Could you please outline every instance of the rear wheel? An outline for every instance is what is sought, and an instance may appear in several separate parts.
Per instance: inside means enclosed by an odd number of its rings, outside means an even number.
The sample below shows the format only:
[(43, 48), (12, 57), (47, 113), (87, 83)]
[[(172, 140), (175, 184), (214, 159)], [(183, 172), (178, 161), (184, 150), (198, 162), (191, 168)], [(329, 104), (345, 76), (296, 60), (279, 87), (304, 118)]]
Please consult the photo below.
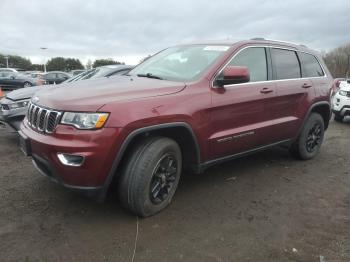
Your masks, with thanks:
[(338, 115), (340, 114), (335, 114), (334, 116), (334, 120), (338, 122), (343, 122), (344, 116)]
[(312, 113), (307, 120), (298, 137), (296, 141), (291, 145), (290, 151), (294, 156), (300, 159), (306, 160), (311, 159), (317, 155), (319, 151), (323, 141), (324, 135), (324, 121), (321, 115), (317, 113)]
[(144, 141), (135, 147), (127, 161), (118, 184), (118, 188), (119, 198), (123, 206), (132, 212), (142, 217), (146, 217), (156, 214), (169, 205), (178, 185), (182, 168), (182, 157), (180, 147), (174, 140), (163, 137), (154, 137)]

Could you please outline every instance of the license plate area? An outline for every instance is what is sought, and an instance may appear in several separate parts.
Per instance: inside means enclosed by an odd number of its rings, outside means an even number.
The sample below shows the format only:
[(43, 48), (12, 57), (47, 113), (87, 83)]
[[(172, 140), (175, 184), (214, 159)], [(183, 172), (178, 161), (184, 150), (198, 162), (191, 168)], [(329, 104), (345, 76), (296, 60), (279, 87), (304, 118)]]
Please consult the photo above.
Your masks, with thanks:
[(19, 146), (21, 150), (24, 154), (26, 156), (31, 156), (31, 146), (29, 138), (25, 136), (22, 132), (19, 132)]

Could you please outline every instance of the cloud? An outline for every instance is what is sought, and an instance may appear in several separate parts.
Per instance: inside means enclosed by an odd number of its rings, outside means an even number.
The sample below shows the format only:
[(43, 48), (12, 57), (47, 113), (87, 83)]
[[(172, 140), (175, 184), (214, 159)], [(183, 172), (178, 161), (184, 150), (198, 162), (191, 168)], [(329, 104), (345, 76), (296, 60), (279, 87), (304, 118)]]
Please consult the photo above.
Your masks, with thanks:
[[(197, 0), (191, 1), (179, 0), (175, 1), (157, 0), (144, 1), (128, 0), (109, 1), (103, 0), (53, 0), (49, 1), (43, 0), (2, 0), (0, 22), (0, 53), (23, 55), (39, 62), (43, 61), (44, 57), (63, 56), (78, 57), (84, 61), (100, 57), (137, 62), (142, 57), (160, 50), (168, 46), (191, 41), (234, 38), (243, 39), (255, 37), (262, 37), (302, 43), (319, 50), (327, 50), (350, 42), (350, 17), (348, 13), (350, 9), (350, 2), (346, 0), (334, 0), (330, 2), (311, 0), (287, 0), (283, 1), (275, 0), (237, 0), (233, 1), (221, 0)], [(39, 50), (41, 46), (48, 47), (45, 51)]]

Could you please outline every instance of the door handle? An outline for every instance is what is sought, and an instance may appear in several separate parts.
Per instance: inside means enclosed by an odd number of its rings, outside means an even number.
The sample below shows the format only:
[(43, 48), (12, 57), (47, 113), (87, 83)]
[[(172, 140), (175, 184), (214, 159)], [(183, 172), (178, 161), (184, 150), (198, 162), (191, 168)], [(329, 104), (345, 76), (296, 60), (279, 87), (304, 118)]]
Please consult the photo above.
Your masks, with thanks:
[(260, 90), (260, 94), (261, 93), (265, 94), (273, 92), (273, 90), (269, 88), (264, 88)]
[(302, 88), (308, 88), (312, 87), (312, 85), (307, 83), (304, 83), (302, 86)]

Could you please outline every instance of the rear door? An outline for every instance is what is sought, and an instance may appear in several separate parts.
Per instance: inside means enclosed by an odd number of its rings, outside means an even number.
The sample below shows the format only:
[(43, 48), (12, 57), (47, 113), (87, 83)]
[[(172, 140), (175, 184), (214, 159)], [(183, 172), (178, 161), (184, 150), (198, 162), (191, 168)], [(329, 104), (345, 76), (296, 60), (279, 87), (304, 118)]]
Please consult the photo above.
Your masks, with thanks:
[(314, 91), (313, 84), (309, 78), (302, 78), (301, 64), (296, 50), (279, 48), (270, 48), (273, 68), (273, 75), (276, 85), (276, 98), (271, 106), (272, 110), (271, 114), (274, 116), (275, 122), (274, 132), (271, 133), (271, 138), (276, 142), (292, 138), (296, 136), (301, 125), (305, 111), (309, 104), (308, 100), (312, 97), (314, 97)]
[(250, 82), (246, 83), (227, 85), (223, 87), (214, 87), (212, 90), (212, 108), (210, 109), (211, 123), (211, 135), (209, 139), (211, 158), (218, 158), (229, 155), (240, 153), (260, 146), (266, 144), (266, 136), (270, 127), (272, 118), (265, 112), (275, 94), (275, 88), (274, 83), (268, 80), (271, 78), (270, 61), (265, 47), (247, 47), (237, 52), (228, 65), (248, 67), (250, 74)]

